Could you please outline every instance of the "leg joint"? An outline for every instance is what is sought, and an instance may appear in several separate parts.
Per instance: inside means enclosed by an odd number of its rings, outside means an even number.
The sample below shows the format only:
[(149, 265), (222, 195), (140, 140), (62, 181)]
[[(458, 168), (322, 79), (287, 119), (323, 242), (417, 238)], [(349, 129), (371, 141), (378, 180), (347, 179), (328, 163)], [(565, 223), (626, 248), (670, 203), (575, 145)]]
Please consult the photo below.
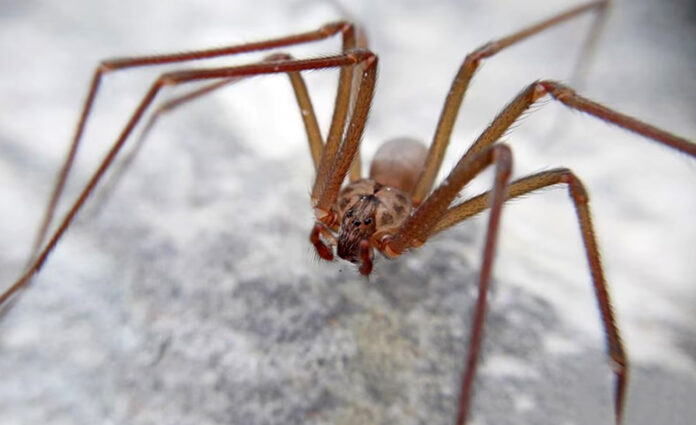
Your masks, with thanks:
[(567, 169), (563, 169), (561, 181), (562, 181), (568, 184), (569, 190), (571, 196), (576, 202), (586, 204), (589, 202), (589, 197), (588, 193), (581, 180), (571, 171)]
[(333, 35), (339, 32), (345, 33), (353, 29), (353, 24), (349, 22), (345, 21), (338, 21), (336, 22), (329, 23), (321, 27), (319, 31), (324, 37), (328, 37)]

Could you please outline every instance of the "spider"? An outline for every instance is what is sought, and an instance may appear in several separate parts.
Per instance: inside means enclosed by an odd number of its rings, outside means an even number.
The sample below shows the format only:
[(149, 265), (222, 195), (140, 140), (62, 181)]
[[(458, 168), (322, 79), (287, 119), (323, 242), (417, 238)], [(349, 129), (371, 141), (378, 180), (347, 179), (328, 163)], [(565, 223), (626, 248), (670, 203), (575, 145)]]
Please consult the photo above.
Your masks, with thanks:
[[(329, 247), (333, 241), (332, 231), (336, 231), (338, 228), (337, 224), (345, 222), (348, 226), (358, 220), (350, 215), (366, 209), (371, 209), (369, 207), (375, 203), (375, 198), (369, 193), (359, 192), (357, 197), (351, 197), (345, 188), (335, 204), (332, 199), (335, 195), (315, 195), (318, 211), (317, 215), (320, 219), (315, 226), (312, 232), (311, 240), (316, 247), (320, 256), (327, 259), (331, 256)], [(339, 235), (339, 255), (357, 263), (362, 274), (369, 274), (371, 270), (372, 256), (371, 246), (383, 250), (389, 255), (393, 255), (399, 253), (398, 243), (399, 239), (406, 239), (412, 241), (412, 245), (419, 245), (430, 237), (429, 231), (425, 230), (425, 236), (421, 235), (414, 237), (410, 237), (402, 236), (406, 233), (393, 233), (388, 231), (381, 234), (379, 238), (372, 239), (369, 235), (357, 238), (351, 249), (345, 249), (345, 244), (341, 245), (341, 238)], [(362, 129), (358, 128), (365, 123), (364, 113), (366, 109), (365, 105), (370, 101), (371, 94), (370, 81), (373, 70), (375, 66), (369, 54), (360, 59), (359, 54), (364, 54), (364, 51), (357, 54), (351, 53), (350, 59), (354, 61), (358, 60), (360, 64), (364, 64), (365, 70), (359, 70), (357, 74), (363, 73), (363, 89), (368, 93), (361, 97), (357, 93), (356, 105), (354, 111), (350, 116), (353, 134), (349, 129), (346, 138), (355, 142), (359, 141)], [(316, 152), (322, 150), (315, 147), (320, 144), (314, 143), (315, 160), (318, 170), (317, 184), (331, 185), (341, 184), (342, 176), (350, 165), (350, 161), (348, 161), (352, 156), (350, 143), (342, 145), (341, 149), (346, 151), (341, 151), (337, 158), (345, 159), (340, 165), (338, 161), (332, 161), (334, 170), (330, 175), (336, 177), (331, 180), (321, 177), (321, 161), (317, 161), (316, 156)], [(491, 265), (493, 254), (495, 238), (495, 230), (499, 227), (495, 223), (496, 218), (494, 213), (491, 223), (488, 239), (483, 269), (482, 286), (487, 282), (486, 274), (490, 273)], [(300, 63), (298, 62), (287, 62), (292, 60), (277, 55), (269, 57), (267, 65), (269, 69), (276, 66), (280, 67), (279, 71), (287, 71), (290, 63)], [(498, 173), (497, 182), (498, 196), (502, 196), (501, 190), (504, 186), (503, 182), (507, 181), (507, 174), (504, 170), (507, 160), (502, 159), (499, 163), (503, 170)], [(376, 223), (381, 224), (385, 224), (384, 214), (388, 214), (391, 212), (386, 212), (379, 216), (369, 216), (360, 218), (361, 224), (369, 226)], [(534, 86), (527, 93), (535, 96), (542, 95), (542, 90), (552, 90), (553, 86), (548, 83)], [(422, 217), (427, 217), (427, 208), (421, 208), (421, 218), (412, 218), (410, 223), (415, 223), (410, 227), (416, 227), (420, 226), (425, 222)], [(410, 187), (401, 187), (407, 194), (416, 199), (412, 204), (426, 205), (427, 201), (418, 198), (418, 196), (412, 194)], [(494, 157), (504, 156), (508, 155), (503, 147), (495, 151), (495, 156), (490, 150), (492, 156), (485, 160), (480, 160), (486, 162), (493, 161)], [(401, 216), (417, 217), (417, 215), (408, 215), (409, 201), (400, 201), (395, 207), (402, 207), (407, 210), (407, 214)], [(450, 204), (449, 200), (447, 201), (440, 201), (431, 203), (434, 207), (440, 209)], [(436, 226), (445, 227), (448, 223), (439, 219), (435, 226), (435, 230), (442, 230)], [(479, 298), (481, 305), (485, 305), (485, 295), (487, 291), (483, 288), (482, 294)], [(482, 329), (482, 318), (475, 322), (474, 329)], [(344, 88), (349, 87), (349, 77), (343, 77), (344, 83), (340, 86)], [(466, 408), (460, 408), (460, 422), (465, 418)], [(471, 378), (465, 378), (466, 383), (465, 388), (470, 389), (471, 385)], [(322, 58), (322, 63), (327, 64), (330, 58)], [(621, 403), (617, 402), (618, 406), (617, 411), (617, 415), (621, 410)], [(364, 202), (368, 202), (367, 207), (359, 205)], [(340, 205), (344, 199), (346, 202), (345, 207)], [(375, 176), (379, 176), (380, 172), (375, 170)], [(315, 185), (315, 192), (322, 192), (322, 190), (317, 189)], [(342, 27), (341, 31), (348, 31), (346, 27)], [(567, 174), (559, 173), (558, 175), (564, 175), (568, 179)], [(368, 220), (374, 220), (374, 222), (368, 224)], [(468, 369), (473, 373), (474, 367)], [(340, 60), (345, 60), (347, 57), (341, 57)], [(177, 74), (186, 77), (189, 77), (185, 74)], [(348, 97), (342, 100), (349, 102)], [(323, 201), (328, 196), (329, 201)], [(483, 208), (483, 202), (478, 206)], [(312, 64), (310, 68), (318, 65)], [(379, 156), (384, 159), (384, 154)], [(421, 148), (415, 147), (415, 151)], [(494, 208), (499, 212), (500, 208)], [(548, 176), (554, 175), (551, 172)], [(483, 198), (478, 198), (479, 202)], [(385, 230), (383, 225), (381, 230)], [(479, 308), (479, 312), (484, 311)], [(453, 179), (447, 179), (451, 182)], [(385, 182), (379, 182), (380, 185)], [(400, 214), (391, 214), (397, 216)], [(327, 193), (331, 193), (330, 189)], [(475, 201), (473, 205), (477, 205)], [(496, 205), (500, 205), (499, 201)], [(365, 190), (361, 188), (360, 191)], [(457, 187), (456, 192), (459, 191)]]

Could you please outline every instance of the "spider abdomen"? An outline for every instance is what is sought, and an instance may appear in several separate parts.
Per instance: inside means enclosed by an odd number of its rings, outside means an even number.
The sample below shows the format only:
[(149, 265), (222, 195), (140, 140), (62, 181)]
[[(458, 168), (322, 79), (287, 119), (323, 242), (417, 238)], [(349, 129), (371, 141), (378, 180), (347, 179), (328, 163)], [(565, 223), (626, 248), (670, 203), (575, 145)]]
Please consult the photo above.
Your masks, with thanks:
[(425, 145), (421, 142), (412, 138), (400, 137), (388, 141), (381, 145), (376, 153), (371, 164), (370, 171), (370, 177), (381, 184), (399, 189), (409, 194), (412, 194), (425, 162), (428, 151)]

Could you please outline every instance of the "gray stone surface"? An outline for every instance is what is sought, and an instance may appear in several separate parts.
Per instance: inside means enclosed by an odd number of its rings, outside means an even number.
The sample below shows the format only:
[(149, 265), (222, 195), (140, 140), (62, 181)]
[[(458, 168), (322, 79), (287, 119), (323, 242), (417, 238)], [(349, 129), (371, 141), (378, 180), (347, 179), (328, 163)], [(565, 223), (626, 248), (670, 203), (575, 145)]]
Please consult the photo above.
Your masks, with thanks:
[[(19, 303), (0, 318), (0, 424), (85, 424), (104, 423), (173, 424), (452, 424), (480, 257), (484, 220), (478, 218), (430, 241), (424, 248), (393, 261), (380, 260), (369, 280), (361, 278), (350, 264), (318, 262), (307, 239), (312, 222), (308, 193), (313, 176), (297, 111), (285, 78), (253, 78), (167, 116), (156, 127), (137, 160), (102, 207), (88, 206)], [(515, 151), (516, 176), (563, 165), (572, 168), (587, 183), (618, 316), (633, 363), (626, 424), (691, 424), (696, 390), (696, 304), (693, 213), (696, 209), (694, 161), (549, 103), (535, 112), (506, 137)], [(0, 3), (0, 289), (17, 277), (70, 135), (92, 68), (103, 57), (188, 49), (263, 38), (313, 28), (341, 15), (332, 5), (316, 1), (199, 2), (187, 5), (125, 1), (2, 2)], [(482, 369), (477, 381), (472, 424), (612, 424), (612, 383), (576, 225), (565, 191), (558, 189), (517, 202), (505, 211)], [(524, 2), (524, 6), (490, 1), (379, 4), (360, 1), (345, 6), (368, 30), (373, 48), (380, 56), (380, 81), (364, 144), (367, 159), (382, 139), (407, 134), (429, 140), (451, 79), (464, 55), (478, 45), (577, 2)], [(695, 10), (689, 2), (617, 1), (583, 93), (693, 139), (696, 134)], [(588, 24), (586, 19), (541, 36), (486, 63), (467, 96), (447, 160), (450, 165), (490, 119), (521, 87), (538, 78), (568, 79), (581, 37)], [(111, 76), (106, 82), (68, 193), (72, 199), (158, 70)], [(307, 76), (323, 127), (327, 127), (336, 73), (313, 72)], [(335, 41), (292, 50), (298, 57), (336, 52)], [(490, 184), (485, 177), (465, 193), (470, 195)]]

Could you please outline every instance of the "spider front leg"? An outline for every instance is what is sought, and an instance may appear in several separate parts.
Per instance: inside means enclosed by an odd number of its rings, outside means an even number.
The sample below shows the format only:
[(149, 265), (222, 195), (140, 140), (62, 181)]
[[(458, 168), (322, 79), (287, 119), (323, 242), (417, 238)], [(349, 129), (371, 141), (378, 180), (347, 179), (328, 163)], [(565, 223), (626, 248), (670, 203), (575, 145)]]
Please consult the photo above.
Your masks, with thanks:
[[(166, 86), (181, 84), (189, 82), (233, 78), (268, 74), (298, 72), (303, 70), (342, 67), (352, 67), (363, 62), (370, 64), (363, 73), (368, 76), (362, 79), (356, 103), (356, 113), (352, 116), (346, 138), (347, 142), (341, 145), (341, 151), (346, 151), (352, 159), (357, 149), (372, 98), (376, 68), (376, 55), (366, 50), (355, 50), (340, 55), (311, 59), (276, 62), (265, 62), (242, 66), (187, 70), (163, 74), (154, 82), (143, 98), (119, 136), (57, 228), (47, 243), (16, 282), (0, 295), (0, 307), (14, 294), (29, 283), (34, 274), (38, 272), (85, 202), (112, 163), (133, 130), (162, 88)], [(347, 173), (351, 160), (346, 164), (339, 158), (335, 165), (343, 177)], [(331, 197), (331, 191), (326, 191), (322, 199)], [(331, 187), (336, 184), (332, 179)]]
[[(341, 78), (339, 84), (339, 96), (344, 96), (348, 99), (355, 98), (352, 108), (351, 119), (344, 138), (336, 149), (332, 149), (331, 131), (326, 145), (323, 150), (312, 195), (315, 214), (317, 221), (310, 235), (310, 240), (320, 257), (331, 262), (333, 258), (332, 249), (321, 240), (320, 234), (328, 235), (331, 240), (335, 240), (329, 229), (333, 230), (337, 229), (339, 217), (333, 207), (336, 202), (341, 185), (350, 169), (355, 169), (357, 163), (355, 160), (359, 147), (374, 93), (377, 71), (377, 57), (373, 55), (362, 61), (362, 70), (358, 85), (353, 85), (350, 79)], [(369, 274), (372, 268), (372, 255), (371, 248), (368, 242), (368, 246), (361, 246), (361, 257), (363, 261), (360, 271), (364, 275)], [(349, 111), (346, 107), (343, 111), (336, 110), (335, 116)], [(353, 96), (350, 90), (358, 90)], [(330, 170), (323, 174), (322, 169)]]
[[(214, 82), (163, 102), (150, 114), (131, 149), (113, 171), (94, 201), (91, 213), (96, 215), (136, 157), (148, 136), (160, 118), (178, 108), (188, 104), (217, 90), (242, 81), (243, 77), (235, 77)], [(308, 140), (310, 152), (315, 168), (318, 168), (324, 143), (311, 99), (305, 82), (300, 72), (289, 72), (288, 76), (295, 95)], [(285, 53), (275, 53), (264, 58), (263, 62), (285, 61), (296, 59), (290, 55)]]
[[(334, 259), (333, 248), (336, 244), (336, 239), (328, 228), (322, 222), (316, 222), (310, 234), (310, 241), (316, 249), (318, 255), (324, 260), (331, 261)], [(328, 240), (328, 244), (323, 241), (322, 237)]]
[[(115, 58), (102, 61), (96, 68), (89, 86), (88, 94), (83, 104), (75, 131), (68, 152), (57, 178), (28, 259), (27, 269), (36, 258), (46, 237), (78, 150), (84, 130), (92, 109), (104, 76), (111, 73), (138, 67), (152, 66), (215, 58), (296, 45), (321, 40), (340, 33), (342, 37), (342, 51), (345, 52), (356, 47), (356, 30), (353, 24), (346, 22), (333, 22), (312, 31), (267, 40), (217, 48), (176, 53), (134, 57)], [(345, 116), (334, 117), (332, 124), (332, 132), (342, 131), (345, 120)], [(220, 87), (215, 83), (197, 93), (194, 91), (193, 97)], [(341, 79), (350, 79), (352, 74), (352, 68), (341, 72)], [(348, 104), (349, 100), (341, 97), (340, 102)], [(337, 108), (340, 103), (337, 97)]]

